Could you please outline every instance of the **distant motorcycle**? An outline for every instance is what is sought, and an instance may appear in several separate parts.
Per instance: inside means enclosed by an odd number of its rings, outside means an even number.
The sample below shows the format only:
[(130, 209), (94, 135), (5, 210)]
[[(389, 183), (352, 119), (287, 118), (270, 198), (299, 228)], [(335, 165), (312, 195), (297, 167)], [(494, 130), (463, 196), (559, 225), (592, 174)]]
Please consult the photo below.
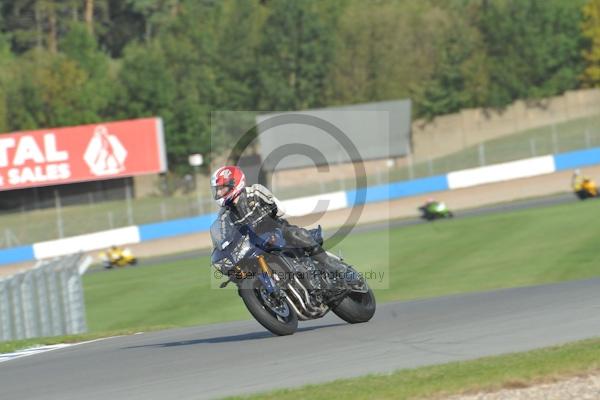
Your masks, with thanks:
[(598, 189), (594, 181), (585, 177), (579, 184), (575, 185), (574, 190), (575, 194), (580, 200), (584, 200), (590, 198), (599, 197)]
[[(335, 276), (322, 272), (316, 261), (307, 255), (304, 249), (290, 248), (286, 247), (284, 238), (280, 229), (276, 228), (272, 231), (259, 235), (250, 231), (241, 231), (232, 221), (229, 212), (224, 212), (212, 225), (210, 231), (214, 249), (211, 256), (211, 264), (229, 279), (221, 285), (221, 289), (231, 282), (237, 285), (239, 294), (249, 311), (260, 324), (276, 335), (291, 335), (297, 330), (298, 319), (307, 320), (321, 318), (331, 310), (339, 317), (349, 323), (359, 323), (369, 321), (375, 313), (376, 305), (375, 298), (365, 279), (361, 278), (360, 283), (350, 286), (342, 276)], [(322, 243), (323, 239), (320, 227), (310, 231), (317, 242)], [(345, 273), (357, 273), (352, 267), (344, 263), (341, 258), (337, 257), (339, 263), (347, 268)]]
[(430, 221), (437, 219), (449, 218), (453, 218), (454, 214), (448, 209), (445, 203), (436, 201), (429, 201), (422, 206), (418, 208), (421, 213), (421, 218)]
[(124, 267), (130, 265), (136, 265), (138, 262), (137, 258), (134, 256), (129, 248), (125, 248), (123, 249), (115, 247), (111, 247), (110, 249), (104, 252), (100, 253), (99, 257), (101, 261), (104, 268), (109, 269), (116, 267)]

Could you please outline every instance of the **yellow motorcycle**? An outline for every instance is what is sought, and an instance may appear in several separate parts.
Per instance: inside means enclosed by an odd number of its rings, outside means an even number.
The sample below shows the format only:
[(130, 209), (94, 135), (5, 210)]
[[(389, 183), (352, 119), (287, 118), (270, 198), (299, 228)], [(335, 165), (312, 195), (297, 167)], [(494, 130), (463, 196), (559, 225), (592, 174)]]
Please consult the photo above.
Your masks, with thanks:
[(576, 195), (580, 200), (584, 200), (590, 198), (598, 197), (598, 189), (594, 181), (588, 178), (583, 178), (580, 182), (576, 182), (573, 188)]
[(105, 269), (110, 269), (114, 267), (124, 267), (128, 265), (136, 265), (138, 261), (129, 248), (120, 248), (116, 246), (112, 246), (111, 248), (104, 252), (100, 252), (100, 259)]

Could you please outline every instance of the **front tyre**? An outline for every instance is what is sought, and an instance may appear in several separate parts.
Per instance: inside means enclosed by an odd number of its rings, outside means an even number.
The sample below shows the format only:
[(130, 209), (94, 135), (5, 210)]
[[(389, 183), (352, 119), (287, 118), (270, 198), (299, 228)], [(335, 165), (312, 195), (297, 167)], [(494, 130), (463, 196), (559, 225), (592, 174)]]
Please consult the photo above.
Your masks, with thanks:
[(285, 298), (277, 299), (273, 296), (269, 294), (259, 279), (254, 278), (252, 279), (245, 279), (241, 282), (239, 293), (248, 310), (252, 315), (261, 325), (274, 334), (281, 336), (293, 334), (297, 329), (298, 319), (294, 310), (290, 307)]
[(369, 321), (373, 316), (376, 310), (376, 304), (375, 297), (371, 289), (369, 287), (367, 292), (350, 292), (333, 311), (336, 315), (345, 321), (352, 324), (357, 323), (361, 323)]

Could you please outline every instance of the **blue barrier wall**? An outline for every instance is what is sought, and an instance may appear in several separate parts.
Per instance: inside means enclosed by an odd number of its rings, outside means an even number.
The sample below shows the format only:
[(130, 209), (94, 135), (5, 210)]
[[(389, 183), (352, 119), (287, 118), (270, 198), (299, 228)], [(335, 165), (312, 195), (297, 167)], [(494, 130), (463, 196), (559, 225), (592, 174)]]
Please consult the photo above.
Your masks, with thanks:
[(600, 148), (595, 148), (591, 149), (558, 154), (554, 156), (555, 168), (558, 171), (577, 168), (591, 165), (600, 164)]
[(189, 234), (209, 230), (211, 224), (216, 218), (216, 213), (196, 217), (180, 219), (157, 223), (141, 225), (138, 228), (140, 232), (140, 240), (144, 241), (175, 236)]
[[(346, 192), (347, 206), (351, 207), (362, 204), (385, 201), (439, 191), (449, 190), (447, 174), (430, 177), (375, 186)], [(207, 231), (216, 217), (215, 213), (196, 217), (143, 225), (138, 227), (141, 241), (145, 241)], [(555, 171), (567, 170), (585, 166), (600, 164), (600, 148), (582, 150), (554, 155)], [(21, 246), (0, 251), (0, 264), (8, 264), (35, 260), (33, 246)]]
[(407, 181), (397, 182), (385, 185), (373, 186), (361, 189), (346, 192), (348, 207), (353, 207), (353, 205), (384, 201), (399, 198), (412, 196), (432, 192), (449, 190), (447, 175), (441, 175)]
[(0, 250), (0, 264), (8, 264), (17, 263), (36, 260), (34, 257), (33, 246), (24, 246), (16, 247)]

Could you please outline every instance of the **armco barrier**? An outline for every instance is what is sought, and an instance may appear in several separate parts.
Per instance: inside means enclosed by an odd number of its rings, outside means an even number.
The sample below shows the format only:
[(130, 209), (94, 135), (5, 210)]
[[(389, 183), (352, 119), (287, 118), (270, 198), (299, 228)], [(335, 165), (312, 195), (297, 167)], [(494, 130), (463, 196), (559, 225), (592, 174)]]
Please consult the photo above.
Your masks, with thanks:
[(0, 280), (0, 341), (15, 340), (38, 337), (85, 333), (87, 329), (83, 291), (80, 272), (90, 260), (80, 254), (75, 254), (70, 256), (48, 260), (38, 262), (35, 268), (11, 276)]
[[(385, 201), (429, 193), (546, 174), (591, 165), (600, 164), (600, 148), (591, 149), (538, 157), (471, 169), (452, 172), (448, 174), (375, 186), (344, 192), (337, 192), (283, 201), (283, 208), (294, 216), (305, 215), (316, 210), (320, 212), (350, 207), (361, 204)], [(28, 261), (73, 253), (73, 251), (88, 251), (105, 248), (111, 245), (120, 245), (207, 231), (215, 217), (215, 213), (196, 217), (123, 228), (86, 235), (34, 244), (33, 246), (25, 246), (0, 250), (0, 265)]]

